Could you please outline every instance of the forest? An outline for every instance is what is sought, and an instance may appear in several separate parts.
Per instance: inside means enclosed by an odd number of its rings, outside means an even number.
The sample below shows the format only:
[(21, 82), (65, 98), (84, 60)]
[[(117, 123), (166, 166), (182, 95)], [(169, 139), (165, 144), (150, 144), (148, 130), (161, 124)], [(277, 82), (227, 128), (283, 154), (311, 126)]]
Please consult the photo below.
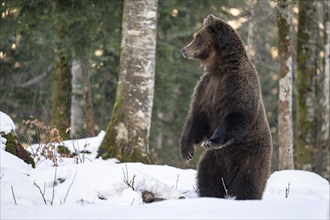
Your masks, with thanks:
[[(97, 155), (103, 158), (116, 157), (121, 161), (138, 161), (147, 163), (164, 164), (185, 168), (195, 168), (198, 161), (198, 155), (189, 164), (185, 164), (181, 156), (180, 143), (182, 128), (189, 109), (190, 96), (203, 71), (199, 63), (183, 58), (180, 49), (191, 41), (193, 35), (203, 24), (203, 20), (207, 15), (212, 14), (226, 21), (237, 30), (245, 43), (247, 51), (259, 74), (264, 102), (273, 140), (272, 170), (300, 169), (314, 172), (329, 180), (330, 176), (330, 116), (329, 104), (330, 94), (330, 0), (324, 0), (160, 0), (111, 0), (107, 1), (95, 0), (1, 0), (0, 39), (0, 111), (5, 112), (14, 120), (19, 141), (26, 147), (36, 143), (55, 142), (61, 143), (65, 140), (95, 136), (102, 131), (107, 131)], [(197, 146), (197, 155), (204, 150)]]

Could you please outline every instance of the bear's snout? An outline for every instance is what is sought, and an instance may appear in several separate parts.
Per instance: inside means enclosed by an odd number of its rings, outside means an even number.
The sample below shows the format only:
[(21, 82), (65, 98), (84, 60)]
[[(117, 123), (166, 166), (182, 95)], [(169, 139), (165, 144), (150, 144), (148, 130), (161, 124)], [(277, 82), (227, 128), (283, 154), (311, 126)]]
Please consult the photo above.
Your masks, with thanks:
[(191, 48), (186, 48), (190, 45), (183, 47), (181, 50), (181, 52), (184, 58), (187, 59), (193, 59), (193, 57), (190, 50), (189, 49)]
[(186, 58), (185, 48), (183, 48), (182, 47), (181, 52), (184, 58)]

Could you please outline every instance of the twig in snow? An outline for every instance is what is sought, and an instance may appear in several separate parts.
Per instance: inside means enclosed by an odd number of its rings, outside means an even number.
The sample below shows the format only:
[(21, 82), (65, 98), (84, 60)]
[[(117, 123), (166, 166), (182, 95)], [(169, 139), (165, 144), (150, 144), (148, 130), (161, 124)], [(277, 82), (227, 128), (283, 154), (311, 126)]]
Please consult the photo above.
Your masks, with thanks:
[(228, 197), (228, 191), (225, 185), (225, 183), (223, 177), (221, 177), (222, 182), (226, 195), (225, 197)]
[(135, 200), (135, 198), (134, 198), (131, 203), (131, 207), (132, 206)]
[(73, 179), (67, 191), (64, 199), (63, 204), (65, 204), (66, 200), (67, 197), (72, 186), (74, 182), (78, 171), (76, 171)]
[(289, 193), (290, 189), (290, 181), (288, 184), (288, 187), (286, 187), (285, 192), (285, 198), (288, 198)]
[(0, 178), (0, 181), (4, 175), (3, 173)]
[(76, 162), (77, 164), (82, 163), (82, 160), (80, 156), (79, 143), (78, 146), (78, 150), (76, 147), (74, 143), (74, 140), (72, 140), (72, 145), (75, 152), (74, 153), (75, 156), (74, 156), (76, 160)]
[(179, 174), (177, 174), (176, 186), (175, 189), (177, 190), (179, 178)]
[(17, 205), (17, 204), (14, 192), (13, 186), (11, 186), (12, 195), (14, 200), (15, 205)]
[(55, 190), (55, 186), (57, 183), (56, 182), (57, 170), (57, 166), (55, 166), (55, 173), (54, 177), (53, 186), (52, 196), (51, 205), (53, 205)]
[(47, 206), (47, 203), (45, 197), (44, 196), (45, 192), (46, 191), (42, 192), (40, 187), (34, 182), (34, 185), (38, 188), (40, 193), (42, 196), (44, 202)]
[(193, 189), (194, 189), (195, 193), (198, 193), (198, 189), (194, 186), (196, 185), (192, 185)]
[(136, 175), (133, 175), (133, 177), (130, 181), (129, 179), (128, 172), (127, 164), (125, 164), (126, 166), (126, 174), (125, 172), (123, 168), (122, 167), (124, 177), (123, 180), (125, 184), (129, 187), (133, 189), (133, 191), (135, 191), (134, 184), (135, 179)]
[(85, 155), (87, 151), (88, 150), (86, 150), (89, 144), (90, 143), (87, 144), (86, 142), (84, 145), (84, 149), (82, 153), (82, 161), (84, 164), (86, 157), (85, 159)]

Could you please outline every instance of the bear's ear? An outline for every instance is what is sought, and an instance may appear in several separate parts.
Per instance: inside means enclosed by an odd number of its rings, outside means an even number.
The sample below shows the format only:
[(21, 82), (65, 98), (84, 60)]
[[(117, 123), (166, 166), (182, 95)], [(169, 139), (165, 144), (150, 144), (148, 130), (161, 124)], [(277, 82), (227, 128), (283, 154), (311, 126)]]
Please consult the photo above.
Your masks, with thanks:
[(203, 23), (204, 27), (206, 27), (209, 31), (209, 33), (213, 36), (220, 34), (219, 32), (220, 30), (220, 26), (219, 19), (213, 15), (211, 14), (207, 16), (208, 17), (204, 19)]
[(218, 19), (218, 18), (211, 14), (209, 15), (204, 19), (203, 24), (205, 26), (212, 26), (212, 24), (214, 24)]
[(220, 42), (221, 38), (222, 32), (221, 28), (218, 26), (207, 26), (207, 29), (212, 38), (215, 42)]

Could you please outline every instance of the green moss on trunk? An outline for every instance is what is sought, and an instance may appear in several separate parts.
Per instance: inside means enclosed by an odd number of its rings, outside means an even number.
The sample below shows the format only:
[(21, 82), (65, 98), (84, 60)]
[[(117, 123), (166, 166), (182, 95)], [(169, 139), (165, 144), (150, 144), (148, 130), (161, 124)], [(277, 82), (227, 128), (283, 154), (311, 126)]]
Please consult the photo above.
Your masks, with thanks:
[[(64, 139), (69, 139), (69, 133), (65, 132), (70, 126), (70, 119), (71, 97), (71, 74), (68, 62), (64, 57), (57, 57), (55, 63), (55, 69), (53, 81), (53, 92), (52, 111), (51, 126), (56, 128), (60, 131), (60, 136)], [(60, 56), (59, 54), (55, 56)]]
[(315, 2), (311, 0), (309, 1), (299, 1), (299, 21), (297, 37), (297, 68), (296, 87), (297, 91), (296, 100), (296, 106), (297, 112), (296, 117), (297, 125), (295, 162), (296, 168), (303, 169), (312, 170), (312, 165), (315, 159), (316, 145), (317, 123), (315, 110), (316, 104), (316, 86), (315, 82), (316, 76), (316, 55), (317, 51), (315, 39), (316, 39), (317, 33), (314, 21), (310, 18), (315, 18), (316, 13)]
[[(65, 131), (70, 127), (71, 96), (71, 92), (72, 88), (71, 81), (72, 80), (71, 71), (68, 52), (65, 52), (63, 44), (64, 40), (67, 35), (67, 28), (65, 27), (66, 21), (61, 20), (61, 16), (54, 16), (54, 23), (55, 45), (55, 57), (52, 94), (53, 95), (52, 102), (51, 127), (55, 127), (60, 131), (60, 135), (63, 139), (67, 139), (70, 137), (70, 133)], [(58, 14), (61, 10), (61, 1), (54, 1), (53, 4), (54, 15)]]
[(102, 157), (103, 159), (107, 159), (114, 156), (117, 153), (114, 153), (115, 149), (113, 149), (115, 144), (116, 133), (114, 129), (113, 130), (115, 123), (116, 125), (117, 121), (123, 117), (123, 114), (119, 112), (120, 107), (122, 102), (122, 100), (120, 97), (119, 99), (117, 98), (113, 108), (111, 119), (109, 124), (106, 130), (106, 133), (100, 146), (98, 152), (98, 157)]
[(98, 153), (98, 157), (102, 157), (103, 159), (116, 158), (122, 162), (140, 162), (148, 164), (153, 163), (149, 155), (144, 153), (139, 149), (134, 147), (133, 144), (127, 143), (123, 143), (117, 140), (118, 131), (116, 127), (124, 118), (125, 114), (122, 110), (122, 106), (123, 98), (119, 96), (116, 100), (113, 110), (111, 120), (106, 131), (106, 134), (99, 148)]
[(20, 145), (18, 141), (16, 138), (12, 133), (4, 134), (2, 132), (1, 136), (3, 137), (7, 140), (6, 143), (5, 151), (6, 151), (18, 157), (24, 161), (25, 163), (30, 164), (34, 169), (35, 167), (35, 163), (29, 152), (25, 150), (21, 144)]

